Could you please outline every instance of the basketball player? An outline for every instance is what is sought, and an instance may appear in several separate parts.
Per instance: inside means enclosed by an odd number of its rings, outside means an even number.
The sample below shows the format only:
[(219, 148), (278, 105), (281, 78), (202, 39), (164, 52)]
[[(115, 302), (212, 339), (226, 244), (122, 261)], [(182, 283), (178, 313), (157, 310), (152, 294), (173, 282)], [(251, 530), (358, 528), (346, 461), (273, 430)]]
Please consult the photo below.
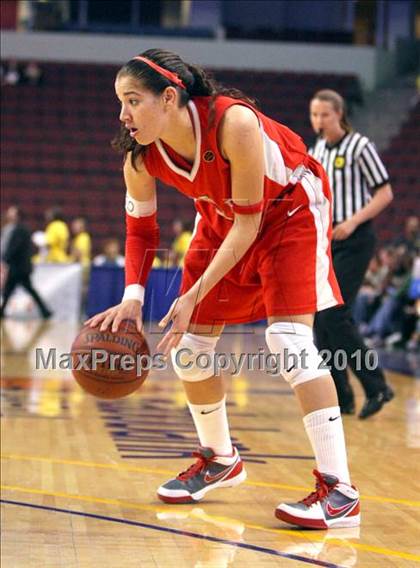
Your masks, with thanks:
[[(127, 191), (126, 289), (121, 303), (88, 320), (91, 325), (116, 331), (122, 319), (135, 317), (140, 331), (144, 288), (158, 242), (155, 179), (159, 179), (194, 199), (198, 215), (194, 236), (186, 255), (180, 296), (159, 325), (173, 324), (158, 346), (166, 354), (171, 353), (175, 371), (183, 383), (200, 442), (195, 464), (158, 488), (158, 497), (166, 503), (187, 503), (200, 500), (212, 489), (235, 486), (245, 480), (246, 473), (237, 450), (231, 446), (224, 387), (221, 377), (197, 365), (198, 354), (214, 357), (216, 344), (224, 325), (268, 319), (266, 338), (269, 349), (273, 354), (296, 353), (298, 364), (281, 370), (283, 376), (295, 392), (302, 411), (304, 424), (316, 458), (316, 490), (300, 502), (278, 505), (275, 515), (282, 520), (299, 526), (323, 529), (331, 527), (356, 526), (360, 523), (359, 493), (350, 483), (343, 428), (334, 382), (321, 363), (312, 335), (314, 312), (342, 303), (330, 257), (331, 217), (330, 189), (325, 171), (308, 153), (300, 138), (292, 131), (262, 114), (239, 92), (218, 88), (201, 68), (186, 63), (176, 54), (158, 49), (151, 49), (132, 59), (118, 71), (115, 87), (121, 106), (120, 119), (124, 126), (118, 142), (125, 155), (124, 172)], [(187, 348), (192, 355), (186, 358), (179, 355)]]
[[(369, 365), (368, 351), (352, 317), (351, 307), (359, 290), (370, 261), (374, 253), (375, 243), (372, 220), (394, 199), (387, 172), (374, 146), (368, 138), (352, 130), (347, 118), (344, 99), (334, 90), (321, 90), (315, 94), (310, 104), (310, 117), (313, 129), (318, 135), (315, 146), (310, 151), (324, 167), (328, 175), (333, 194), (333, 228), (332, 255), (334, 268), (345, 304), (336, 309), (327, 309), (316, 314), (314, 327), (318, 349), (325, 349), (333, 355), (340, 349), (346, 352), (348, 362), (354, 374), (360, 381), (365, 392), (366, 399), (358, 418), (365, 419), (379, 411), (394, 395), (392, 389), (387, 385), (381, 368)], [(336, 385), (341, 411), (347, 415), (355, 412), (354, 394), (348, 380), (346, 368), (339, 370), (332, 363), (332, 375)]]

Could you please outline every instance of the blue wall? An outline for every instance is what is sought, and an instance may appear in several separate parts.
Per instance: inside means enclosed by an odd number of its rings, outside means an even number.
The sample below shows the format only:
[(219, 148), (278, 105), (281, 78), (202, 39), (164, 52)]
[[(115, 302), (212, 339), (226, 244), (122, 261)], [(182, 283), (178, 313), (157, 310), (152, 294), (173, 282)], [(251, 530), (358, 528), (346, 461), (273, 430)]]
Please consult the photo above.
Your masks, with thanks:
[(353, 26), (354, 0), (319, 0), (315, 3), (311, 0), (301, 0), (294, 2), (282, 0), (260, 0), (256, 2), (252, 0), (230, 0), (222, 3), (223, 19), (223, 24), (227, 26), (243, 27), (249, 29), (266, 27), (278, 29), (283, 29), (337, 31), (351, 31)]

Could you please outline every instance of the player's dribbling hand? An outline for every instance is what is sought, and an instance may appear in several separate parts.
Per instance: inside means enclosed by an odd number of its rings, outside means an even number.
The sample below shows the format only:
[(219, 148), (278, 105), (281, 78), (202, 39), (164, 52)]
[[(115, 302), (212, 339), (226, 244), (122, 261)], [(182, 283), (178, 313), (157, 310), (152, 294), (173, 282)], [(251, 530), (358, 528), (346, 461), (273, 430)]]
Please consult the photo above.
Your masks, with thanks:
[(106, 331), (112, 323), (111, 332), (117, 332), (120, 324), (124, 319), (135, 320), (137, 329), (141, 334), (143, 325), (142, 321), (141, 302), (137, 300), (127, 300), (102, 312), (88, 319), (85, 324), (93, 328), (100, 325), (100, 331)]
[(166, 357), (170, 353), (171, 349), (177, 346), (181, 339), (183, 334), (188, 331), (188, 327), (195, 307), (195, 297), (187, 293), (175, 300), (167, 314), (161, 320), (158, 325), (163, 329), (172, 321), (172, 326), (159, 343), (157, 347), (157, 350), (162, 352)]

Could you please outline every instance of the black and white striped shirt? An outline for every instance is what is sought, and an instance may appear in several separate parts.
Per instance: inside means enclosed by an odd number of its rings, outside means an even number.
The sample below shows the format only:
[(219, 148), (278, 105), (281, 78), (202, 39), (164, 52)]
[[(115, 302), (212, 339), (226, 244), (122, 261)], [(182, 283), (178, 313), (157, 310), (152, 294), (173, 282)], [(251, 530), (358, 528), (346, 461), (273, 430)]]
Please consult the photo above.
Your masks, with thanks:
[(313, 148), (308, 151), (322, 164), (327, 173), (333, 193), (333, 225), (342, 222), (350, 218), (370, 201), (372, 191), (385, 184), (389, 181), (389, 176), (372, 142), (366, 137), (357, 132), (350, 132), (334, 145), (328, 145), (325, 139), (318, 138)]

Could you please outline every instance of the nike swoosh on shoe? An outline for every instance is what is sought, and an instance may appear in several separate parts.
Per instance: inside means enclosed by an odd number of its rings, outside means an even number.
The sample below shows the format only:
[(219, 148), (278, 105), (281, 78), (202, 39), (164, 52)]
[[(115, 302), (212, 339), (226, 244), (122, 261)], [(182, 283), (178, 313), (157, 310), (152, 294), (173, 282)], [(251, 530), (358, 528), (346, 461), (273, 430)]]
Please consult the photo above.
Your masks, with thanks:
[(212, 476), (206, 471), (204, 478), (204, 482), (208, 484), (219, 480), (229, 475), (229, 474), (234, 468), (237, 464), (239, 460), (235, 460), (235, 462), (226, 470), (221, 471), (220, 473)]
[(357, 501), (353, 501), (353, 502), (337, 508), (331, 506), (330, 503), (327, 503), (326, 508), (326, 512), (327, 512), (329, 516), (333, 517), (351, 510), (353, 507), (357, 505)]

